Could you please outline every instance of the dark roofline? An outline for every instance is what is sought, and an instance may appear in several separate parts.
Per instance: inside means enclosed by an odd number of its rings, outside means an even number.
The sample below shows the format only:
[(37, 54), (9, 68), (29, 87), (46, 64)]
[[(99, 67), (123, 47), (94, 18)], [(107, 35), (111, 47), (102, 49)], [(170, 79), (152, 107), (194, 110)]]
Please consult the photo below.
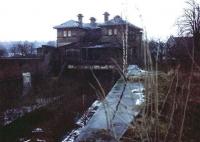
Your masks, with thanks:
[(87, 28), (81, 27), (77, 27), (79, 26), (75, 27), (53, 27), (53, 29), (80, 29), (87, 30)]
[[(79, 27), (81, 26), (73, 27), (58, 27), (56, 26), (52, 28), (57, 29), (81, 29), (85, 30), (92, 29), (100, 29), (102, 27), (108, 27), (121, 26), (125, 26), (126, 24), (127, 23), (122, 24), (124, 23), (116, 24), (109, 24), (99, 23), (95, 23), (97, 24), (96, 27), (88, 26), (83, 26)], [(128, 23), (128, 27), (129, 26), (133, 28), (138, 30), (143, 31), (143, 29), (134, 25), (130, 23)], [(91, 23), (83, 23), (83, 25), (87, 25), (85, 24), (89, 25)]]
[(192, 36), (170, 36), (169, 39), (173, 38), (174, 39), (192, 39), (194, 37)]
[[(121, 26), (126, 26), (127, 24), (126, 23), (122, 24), (123, 23), (119, 24), (103, 24), (105, 23), (101, 24), (100, 23), (99, 27), (108, 27)], [(143, 31), (143, 29), (134, 25), (130, 23), (128, 23), (128, 27), (129, 26), (133, 28), (138, 30)]]
[(99, 23), (96, 23), (96, 26), (92, 26), (91, 23), (83, 23), (83, 25), (81, 26), (76, 26), (72, 27), (68, 26), (69, 27), (63, 27), (65, 26), (61, 27), (61, 25), (59, 28), (59, 25), (57, 26), (52, 27), (55, 29), (81, 29), (85, 30), (92, 29), (99, 29), (100, 27), (99, 28)]
[(170, 36), (167, 41), (168, 43), (170, 40), (174, 40), (175, 42), (180, 41), (192, 40), (194, 38), (191, 36), (188, 37), (184, 36), (178, 36), (180, 37), (176, 36), (177, 37), (173, 36)]
[(127, 25), (129, 26), (136, 29), (140, 30), (144, 30), (142, 28), (138, 27), (127, 21), (123, 19), (118, 15), (117, 14), (114, 18), (107, 21), (99, 25), (100, 27), (113, 26), (121, 26), (129, 24)]
[(120, 26), (128, 24), (128, 26), (132, 27), (133, 28), (138, 30), (143, 31), (143, 29), (134, 25), (131, 23), (122, 19), (120, 16), (115, 16), (114, 18), (103, 23), (96, 23), (96, 26), (89, 25), (92, 23), (83, 23), (80, 25), (78, 21), (73, 20), (69, 20), (66, 22), (59, 25), (52, 27), (55, 29), (69, 29), (69, 28), (73, 29), (77, 28), (84, 29), (88, 30), (86, 29), (95, 29), (103, 27), (114, 26)]
[(117, 45), (109, 42), (100, 42), (96, 43), (90, 42), (89, 43), (85, 42), (73, 42), (75, 43), (71, 43), (67, 45), (63, 45), (58, 47), (59, 48), (64, 48), (73, 49), (71, 48), (75, 49), (88, 48), (99, 48), (97, 49), (102, 48), (120, 48), (121, 50), (121, 46), (118, 46), (118, 43)]

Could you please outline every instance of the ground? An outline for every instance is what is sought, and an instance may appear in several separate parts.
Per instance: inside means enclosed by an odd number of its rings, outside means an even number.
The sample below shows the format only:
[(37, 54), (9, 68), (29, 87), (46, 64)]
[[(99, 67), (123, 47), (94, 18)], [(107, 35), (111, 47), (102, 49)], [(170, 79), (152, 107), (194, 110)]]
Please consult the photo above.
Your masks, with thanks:
[[(178, 65), (172, 70), (166, 70), (157, 72), (153, 71), (145, 78), (140, 79), (145, 82), (147, 104), (145, 108), (132, 124), (124, 136), (121, 140), (125, 142), (142, 141), (163, 142), (161, 141), (175, 142), (179, 141), (186, 142), (198, 142), (200, 138), (200, 79), (200, 70), (196, 67), (190, 76), (190, 69), (186, 69)], [(75, 122), (81, 115), (93, 102), (97, 98), (95, 90), (91, 86), (92, 83), (95, 87), (98, 87), (91, 73), (77, 72), (67, 72), (61, 79), (55, 78), (45, 79), (39, 84), (33, 87), (33, 92), (28, 96), (23, 97), (13, 96), (2, 97), (1, 104), (5, 108), (15, 107), (20, 104), (29, 104), (33, 101), (29, 98), (46, 97), (50, 97), (61, 96), (61, 98), (52, 103), (33, 112), (28, 114), (8, 125), (0, 128), (0, 141), (7, 142), (20, 140), (18, 138), (43, 138), (49, 142), (60, 141), (65, 134), (76, 127)], [(98, 79), (107, 93), (111, 88), (117, 79), (117, 76), (112, 76), (112, 73), (106, 72), (103, 73), (97, 72)], [(45, 133), (36, 135), (31, 132), (36, 128), (42, 128)], [(15, 91), (15, 95), (19, 92)], [(0, 110), (4, 110), (2, 106)], [(20, 85), (16, 86), (20, 88)]]

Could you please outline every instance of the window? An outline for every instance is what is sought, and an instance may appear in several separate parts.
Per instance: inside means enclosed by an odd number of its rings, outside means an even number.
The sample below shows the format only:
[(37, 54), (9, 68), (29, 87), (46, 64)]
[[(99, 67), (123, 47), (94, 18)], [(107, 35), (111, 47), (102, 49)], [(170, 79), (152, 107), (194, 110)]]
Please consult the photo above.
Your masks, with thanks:
[(112, 29), (108, 29), (108, 35), (111, 36), (112, 34)]
[(108, 35), (108, 30), (109, 29), (105, 28), (103, 30), (103, 35)]
[(72, 35), (72, 34), (71, 30), (67, 30), (69, 31), (66, 30), (64, 31), (63, 32), (63, 37), (71, 37)]
[(60, 37), (62, 37), (63, 36), (63, 32), (59, 30), (57, 32), (57, 36)]
[(111, 28), (107, 30), (107, 32), (108, 36), (117, 35), (117, 29), (116, 28), (114, 29)]
[(63, 34), (64, 37), (67, 37), (67, 31), (64, 31)]
[(114, 35), (117, 35), (117, 29), (114, 29)]
[(71, 30), (69, 30), (68, 33), (68, 37), (71, 37), (72, 35)]

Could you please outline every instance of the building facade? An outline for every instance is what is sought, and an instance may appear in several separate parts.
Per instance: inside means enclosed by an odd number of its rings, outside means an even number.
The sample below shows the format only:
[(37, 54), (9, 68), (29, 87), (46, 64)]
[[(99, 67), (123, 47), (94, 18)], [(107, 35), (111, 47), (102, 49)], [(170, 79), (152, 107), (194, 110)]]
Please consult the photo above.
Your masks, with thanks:
[(172, 36), (167, 40), (166, 45), (166, 53), (168, 57), (169, 58), (173, 58), (175, 60), (187, 60), (191, 58), (193, 46), (193, 37), (174, 37)]
[(128, 64), (136, 63), (139, 58), (139, 53), (141, 49), (142, 35), (142, 29), (124, 20), (119, 16), (115, 16), (114, 18), (109, 20), (109, 13), (105, 11), (104, 16), (104, 23), (97, 23), (95, 18), (93, 17), (90, 18), (90, 23), (83, 23), (83, 15), (78, 13), (78, 21), (70, 20), (60, 25), (54, 27), (57, 31), (57, 48), (59, 49), (61, 64), (74, 65), (112, 65), (114, 60), (117, 64), (122, 65), (123, 61), (123, 47), (126, 46), (127, 48), (127, 60)]

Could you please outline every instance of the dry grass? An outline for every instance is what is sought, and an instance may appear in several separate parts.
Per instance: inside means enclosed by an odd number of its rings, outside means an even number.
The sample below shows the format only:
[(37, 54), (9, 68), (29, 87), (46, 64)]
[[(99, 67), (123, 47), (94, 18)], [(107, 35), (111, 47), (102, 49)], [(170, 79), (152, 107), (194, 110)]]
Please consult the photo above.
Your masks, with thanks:
[[(189, 64), (178, 64), (174, 67), (167, 67), (170, 71), (164, 70), (169, 73), (159, 72), (158, 69), (163, 67), (156, 62), (154, 68), (152, 63), (150, 53), (146, 42), (143, 44), (144, 58), (144, 67), (149, 73), (139, 78), (135, 78), (136, 81), (143, 81), (145, 88), (145, 95), (146, 101), (143, 110), (136, 120), (136, 121), (131, 124), (128, 130), (124, 136), (120, 141), (131, 142), (139, 141), (152, 142), (174, 142), (191, 141), (198, 142), (199, 138), (196, 131), (200, 132), (197, 128), (200, 128), (199, 124), (200, 120), (195, 116), (199, 116), (196, 114), (192, 114), (189, 112), (197, 112), (197, 108), (199, 108), (200, 104), (199, 97), (200, 91), (198, 83), (200, 81), (199, 72), (199, 67), (194, 62), (194, 61)], [(198, 101), (193, 106), (191, 103), (192, 100)], [(197, 126), (194, 125), (193, 118), (197, 121)]]

